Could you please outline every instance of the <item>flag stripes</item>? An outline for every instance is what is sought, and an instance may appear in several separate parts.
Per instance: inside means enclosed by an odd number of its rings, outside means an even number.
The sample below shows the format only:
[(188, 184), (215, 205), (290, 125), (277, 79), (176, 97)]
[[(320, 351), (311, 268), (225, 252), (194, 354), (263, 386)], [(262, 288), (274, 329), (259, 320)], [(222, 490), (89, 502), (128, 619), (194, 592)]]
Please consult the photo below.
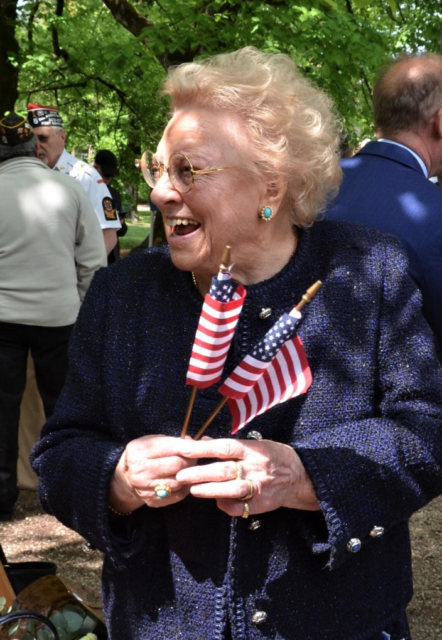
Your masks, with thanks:
[(229, 273), (220, 272), (212, 281), (210, 292), (206, 295), (198, 324), (187, 373), (186, 383), (201, 388), (210, 386), (220, 380), (235, 329), (245, 300), (246, 292), (242, 285), (232, 280)]
[(233, 419), (232, 434), (236, 432), (247, 424), (255, 417), (262, 414), (273, 407), (306, 392), (312, 383), (312, 375), (300, 336), (296, 337), (286, 342), (254, 385), (242, 398), (229, 397), (228, 404)]
[(294, 307), (289, 314), (284, 313), (265, 335), (263, 339), (256, 344), (251, 351), (240, 363), (225, 381), (219, 390), (222, 395), (234, 398), (239, 399), (249, 392), (270, 365), (274, 358), (285, 343), (296, 334), (296, 328), (302, 316), (300, 312)]

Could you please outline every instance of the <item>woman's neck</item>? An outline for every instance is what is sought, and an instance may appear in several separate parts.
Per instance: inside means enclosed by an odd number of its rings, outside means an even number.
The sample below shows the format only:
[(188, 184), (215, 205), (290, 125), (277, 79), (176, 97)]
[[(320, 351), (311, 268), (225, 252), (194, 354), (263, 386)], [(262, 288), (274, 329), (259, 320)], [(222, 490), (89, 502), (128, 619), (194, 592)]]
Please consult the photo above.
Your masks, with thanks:
[[(254, 243), (251, 249), (249, 246), (247, 261), (239, 256), (235, 261), (231, 271), (233, 278), (245, 285), (251, 285), (271, 278), (284, 268), (296, 251), (298, 240), (298, 233), (296, 228), (292, 227), (289, 232), (284, 234), (284, 237), (277, 239), (272, 235), (271, 242)], [(203, 297), (210, 290), (211, 278), (214, 274), (209, 277), (205, 274), (199, 273), (194, 273), (194, 282)]]

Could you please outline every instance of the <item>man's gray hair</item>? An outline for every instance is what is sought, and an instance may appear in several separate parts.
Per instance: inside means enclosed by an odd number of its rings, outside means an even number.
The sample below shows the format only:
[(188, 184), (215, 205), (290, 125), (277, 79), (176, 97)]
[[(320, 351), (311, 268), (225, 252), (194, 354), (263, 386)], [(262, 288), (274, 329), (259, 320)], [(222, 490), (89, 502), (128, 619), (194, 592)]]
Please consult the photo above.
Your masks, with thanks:
[(37, 139), (34, 135), (32, 138), (21, 144), (13, 146), (6, 146), (0, 145), (0, 162), (3, 162), (7, 160), (22, 157), (35, 157), (35, 148)]

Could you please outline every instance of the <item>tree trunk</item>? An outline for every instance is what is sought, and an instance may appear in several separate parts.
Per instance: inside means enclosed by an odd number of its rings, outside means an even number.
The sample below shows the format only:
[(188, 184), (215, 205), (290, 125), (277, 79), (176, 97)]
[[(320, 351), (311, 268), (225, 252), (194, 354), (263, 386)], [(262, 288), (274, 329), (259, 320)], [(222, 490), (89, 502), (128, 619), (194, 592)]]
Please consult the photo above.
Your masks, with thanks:
[(130, 205), (130, 219), (137, 222), (139, 221), (138, 210), (137, 212), (138, 204), (138, 190), (135, 186), (131, 184), (125, 183), (124, 186), (133, 199), (133, 204)]
[(5, 112), (14, 110), (15, 103), (18, 97), (18, 67), (14, 67), (8, 58), (12, 54), (18, 55), (19, 51), (19, 46), (15, 36), (16, 1), (6, 0), (0, 1), (0, 117), (3, 117)]

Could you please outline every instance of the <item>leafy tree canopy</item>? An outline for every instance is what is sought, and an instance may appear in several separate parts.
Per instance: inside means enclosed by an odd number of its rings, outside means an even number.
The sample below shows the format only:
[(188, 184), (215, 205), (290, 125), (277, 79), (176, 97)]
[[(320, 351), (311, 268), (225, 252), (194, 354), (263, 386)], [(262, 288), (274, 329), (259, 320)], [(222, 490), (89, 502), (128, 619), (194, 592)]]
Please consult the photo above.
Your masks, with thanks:
[(121, 160), (125, 182), (142, 185), (133, 163), (142, 149), (155, 146), (168, 115), (167, 103), (157, 95), (168, 66), (190, 60), (196, 56), (230, 51), (250, 44), (268, 51), (289, 53), (304, 73), (331, 94), (345, 123), (351, 142), (372, 135), (371, 90), (377, 70), (388, 58), (401, 52), (422, 50), (439, 51), (441, 0), (270, 0), (266, 2), (258, 0), (0, 0), (0, 112), (13, 108), (24, 113), (27, 101), (59, 106), (68, 132), (68, 147), (80, 152), (88, 149), (111, 148)]

